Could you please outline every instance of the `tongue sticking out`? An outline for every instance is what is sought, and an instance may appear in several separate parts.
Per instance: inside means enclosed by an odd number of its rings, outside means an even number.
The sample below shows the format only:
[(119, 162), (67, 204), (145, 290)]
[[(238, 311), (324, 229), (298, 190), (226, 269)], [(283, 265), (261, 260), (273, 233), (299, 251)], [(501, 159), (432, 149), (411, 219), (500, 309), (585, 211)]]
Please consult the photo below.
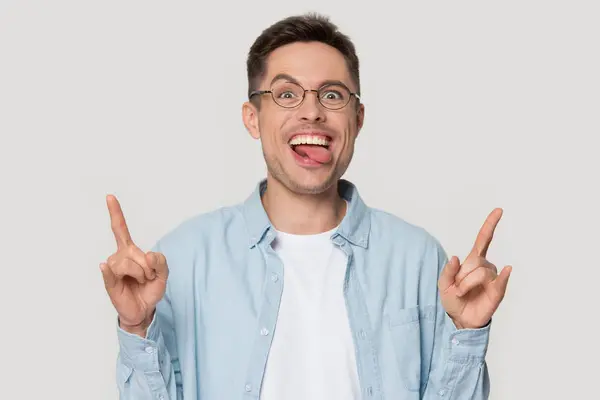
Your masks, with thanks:
[(307, 157), (312, 160), (321, 163), (326, 163), (330, 161), (332, 157), (331, 151), (324, 147), (319, 145), (298, 145), (294, 146), (294, 150), (300, 155), (304, 157)]

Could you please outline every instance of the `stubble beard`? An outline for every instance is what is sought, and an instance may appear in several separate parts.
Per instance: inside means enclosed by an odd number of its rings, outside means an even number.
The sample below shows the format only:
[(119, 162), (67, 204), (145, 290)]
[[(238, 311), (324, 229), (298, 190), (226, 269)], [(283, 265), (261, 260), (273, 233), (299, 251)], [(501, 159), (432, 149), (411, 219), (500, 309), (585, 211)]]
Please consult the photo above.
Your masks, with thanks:
[(339, 159), (337, 164), (331, 169), (327, 178), (317, 184), (305, 184), (292, 177), (290, 173), (286, 172), (281, 162), (277, 157), (266, 154), (263, 148), (263, 154), (267, 167), (268, 172), (272, 177), (289, 190), (294, 193), (300, 194), (315, 195), (323, 193), (331, 188), (343, 175), (347, 169), (353, 156), (353, 150), (346, 159)]

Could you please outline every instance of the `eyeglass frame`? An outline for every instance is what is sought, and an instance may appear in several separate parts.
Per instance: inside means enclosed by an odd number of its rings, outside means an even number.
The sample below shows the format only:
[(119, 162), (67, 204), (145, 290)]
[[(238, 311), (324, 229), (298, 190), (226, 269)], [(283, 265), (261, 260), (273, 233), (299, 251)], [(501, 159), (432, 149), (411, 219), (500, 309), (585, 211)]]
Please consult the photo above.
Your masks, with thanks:
[[(249, 99), (256, 95), (270, 94), (274, 102), (280, 107), (287, 109), (293, 109), (302, 105), (306, 97), (306, 92), (315, 92), (317, 95), (317, 99), (323, 107), (329, 110), (338, 110), (342, 109), (348, 105), (353, 95), (360, 103), (360, 94), (356, 92), (352, 92), (342, 81), (329, 81), (325, 83), (317, 89), (306, 89), (298, 82), (290, 76), (284, 74), (280, 74), (273, 79), (270, 90), (254, 90), (249, 95)], [(296, 105), (289, 107), (284, 106), (277, 102), (273, 96), (273, 83), (282, 79), (286, 79), (290, 83), (297, 85), (303, 90), (302, 100)], [(336, 108), (332, 108), (325, 105), (321, 102), (321, 98), (318, 94), (323, 88), (336, 85), (344, 87), (349, 93), (348, 101), (343, 106)]]

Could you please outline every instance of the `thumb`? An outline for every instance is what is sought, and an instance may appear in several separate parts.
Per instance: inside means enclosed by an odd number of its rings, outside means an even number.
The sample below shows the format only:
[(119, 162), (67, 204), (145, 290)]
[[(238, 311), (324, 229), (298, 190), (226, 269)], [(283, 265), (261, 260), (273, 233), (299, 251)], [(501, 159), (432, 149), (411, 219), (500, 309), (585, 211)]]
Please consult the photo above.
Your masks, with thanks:
[(505, 266), (500, 273), (496, 278), (494, 283), (497, 291), (500, 297), (503, 298), (505, 294), (507, 287), (510, 275), (512, 270), (512, 266)]
[(168, 269), (166, 260), (165, 256), (161, 253), (155, 252), (147, 252), (145, 255), (148, 264), (150, 268), (156, 272), (156, 276), (166, 281), (168, 274)]
[(455, 283), (455, 278), (457, 274), (460, 269), (460, 263), (458, 257), (452, 256), (442, 271), (438, 282), (438, 286), (441, 292), (448, 290), (447, 289)]

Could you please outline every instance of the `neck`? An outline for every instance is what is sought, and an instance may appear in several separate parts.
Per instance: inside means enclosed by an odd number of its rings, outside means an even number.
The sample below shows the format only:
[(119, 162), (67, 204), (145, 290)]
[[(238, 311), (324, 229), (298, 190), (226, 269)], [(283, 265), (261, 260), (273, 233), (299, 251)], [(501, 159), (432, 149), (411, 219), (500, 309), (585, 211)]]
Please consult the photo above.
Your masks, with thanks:
[(292, 192), (269, 174), (267, 178), (267, 188), (262, 198), (262, 203), (269, 218), (276, 230), (293, 234), (314, 234), (328, 231), (335, 228), (342, 220), (346, 212), (346, 202), (338, 195), (337, 183), (324, 192), (317, 194), (300, 194)]

